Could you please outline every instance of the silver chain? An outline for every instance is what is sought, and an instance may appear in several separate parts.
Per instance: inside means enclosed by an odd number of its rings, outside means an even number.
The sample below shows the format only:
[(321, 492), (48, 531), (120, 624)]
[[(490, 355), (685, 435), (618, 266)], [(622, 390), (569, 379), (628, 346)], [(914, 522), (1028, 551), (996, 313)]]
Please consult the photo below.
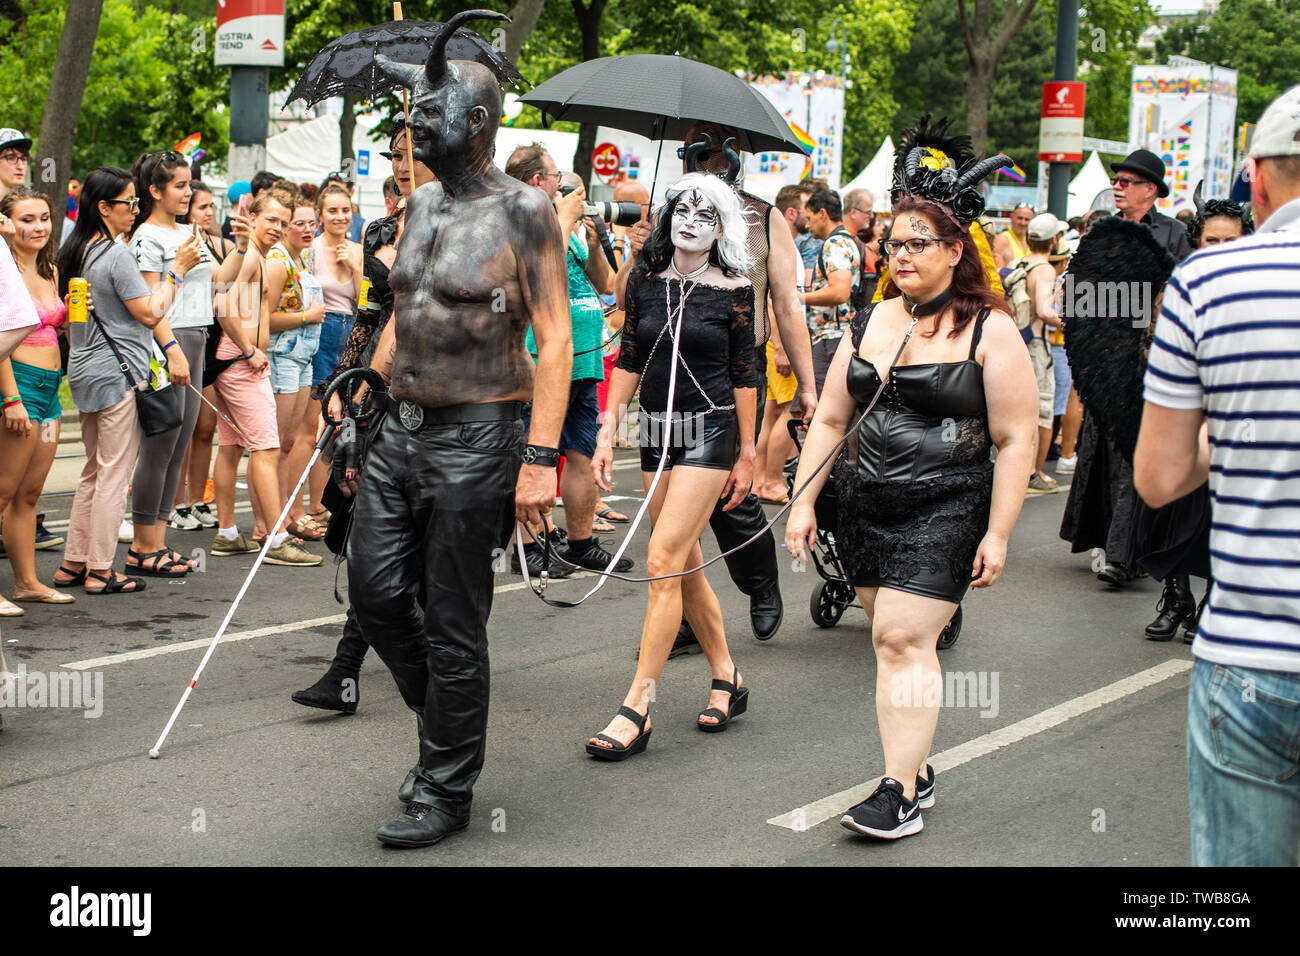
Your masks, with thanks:
[[(676, 312), (672, 306), (670, 292), (671, 281), (665, 278), (665, 300), (667, 317), (665, 324), (656, 338), (642, 368), (649, 368), (650, 361), (665, 333), (669, 335), (677, 345), (678, 353), (678, 360), (699, 393), (708, 405), (708, 412), (714, 412), (732, 410), (736, 407), (734, 403), (723, 406), (717, 406), (703, 389), (694, 375), (681, 352), (681, 343), (677, 341), (672, 327), (675, 320), (680, 325), (683, 321), (686, 300), (696, 283), (692, 281), (688, 286), (687, 281), (695, 275), (703, 274), (703, 268), (690, 276), (686, 276), (677, 271), (674, 265), (673, 270), (679, 278), (680, 298)], [(705, 269), (709, 266), (706, 262)]]

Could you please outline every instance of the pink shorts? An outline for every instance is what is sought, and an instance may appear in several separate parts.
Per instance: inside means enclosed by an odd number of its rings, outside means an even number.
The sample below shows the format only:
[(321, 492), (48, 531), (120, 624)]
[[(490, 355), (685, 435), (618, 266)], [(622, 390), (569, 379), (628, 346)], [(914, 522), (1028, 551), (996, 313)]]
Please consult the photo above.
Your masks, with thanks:
[(247, 361), (240, 359), (237, 347), (227, 338), (223, 338), (217, 350), (217, 359), (236, 358), (235, 362), (217, 376), (214, 385), (216, 407), (233, 421), (243, 435), (238, 434), (219, 415), (217, 422), (219, 445), (224, 446), (241, 446), (253, 451), (276, 449), (280, 447), (276, 415), (276, 405), (271, 383), (269, 362), (260, 372), (254, 373)]

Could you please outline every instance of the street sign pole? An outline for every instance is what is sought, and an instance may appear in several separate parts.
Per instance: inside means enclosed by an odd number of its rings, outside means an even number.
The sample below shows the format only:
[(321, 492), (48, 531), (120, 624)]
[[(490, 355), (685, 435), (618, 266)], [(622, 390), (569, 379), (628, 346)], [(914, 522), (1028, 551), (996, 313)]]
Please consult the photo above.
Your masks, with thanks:
[[(1076, 79), (1077, 71), (1078, 21), (1078, 0), (1058, 0), (1054, 79), (1058, 81), (1072, 81)], [(1062, 220), (1066, 219), (1071, 165), (1064, 162), (1052, 162), (1050, 166), (1048, 198), (1049, 211)]]

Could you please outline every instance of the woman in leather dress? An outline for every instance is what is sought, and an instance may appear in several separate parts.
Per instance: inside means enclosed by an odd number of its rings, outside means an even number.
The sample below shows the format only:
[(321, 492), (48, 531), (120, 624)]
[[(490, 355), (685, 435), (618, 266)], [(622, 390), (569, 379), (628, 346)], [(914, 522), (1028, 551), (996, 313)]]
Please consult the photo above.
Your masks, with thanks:
[[(1024, 500), (1023, 473), (1032, 468), (1038, 396), (1029, 355), (1002, 299), (990, 291), (979, 256), (968, 233), (943, 205), (909, 195), (896, 202), (892, 224), (882, 247), (890, 268), (882, 300), (857, 314), (836, 355), (801, 457), (795, 489), (811, 480), (791, 510), (785, 544), (796, 559), (804, 556), (817, 531), (814, 504), (831, 468), (816, 469), (874, 397), (884, 375), (885, 393), (852, 437), (833, 475), (838, 502), (837, 547), (870, 623), (877, 662), (876, 703), (887, 773), (878, 790), (840, 821), (854, 831), (891, 839), (920, 831), (920, 808), (933, 803), (933, 771), (926, 763), (937, 724), (939, 701), (920, 688), (943, 687), (936, 642), (969, 586), (981, 588), (995, 584), (1005, 565), (1008, 540)], [(890, 363), (913, 322), (916, 329), (891, 369)], [(989, 461), (992, 446), (997, 448), (996, 466)]]
[[(738, 197), (721, 178), (694, 172), (674, 185), (628, 282), (620, 356), (613, 374), (592, 467), (598, 487), (610, 491), (613, 435), (634, 392), (640, 387), (641, 471), (648, 490), (664, 455), (663, 470), (648, 506), (653, 525), (646, 565), (649, 576), (672, 575), (702, 564), (701, 535), (719, 498), (728, 498), (727, 510), (745, 500), (752, 480), (757, 380), (753, 363), (753, 289), (747, 277), (746, 224)], [(645, 750), (651, 731), (647, 713), (684, 612), (709, 659), (713, 679), (709, 705), (698, 717), (699, 729), (716, 733), (746, 710), (749, 692), (727, 649), (720, 604), (702, 572), (651, 581), (636, 674), (617, 714), (602, 731), (589, 739), (585, 750), (594, 757), (615, 762)], [(669, 389), (675, 330), (680, 327), (680, 349), (671, 393)], [(672, 416), (665, 415), (671, 394)]]

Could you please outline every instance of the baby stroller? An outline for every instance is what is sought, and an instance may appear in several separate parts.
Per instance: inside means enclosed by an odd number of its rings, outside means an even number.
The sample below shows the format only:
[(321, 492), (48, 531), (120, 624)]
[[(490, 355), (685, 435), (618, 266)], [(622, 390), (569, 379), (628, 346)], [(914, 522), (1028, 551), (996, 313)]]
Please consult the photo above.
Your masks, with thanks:
[[(820, 580), (813, 589), (810, 600), (810, 611), (812, 619), (819, 627), (830, 628), (838, 623), (846, 609), (852, 606), (860, 607), (836, 549), (835, 534), (837, 526), (837, 502), (833, 485), (829, 480), (814, 504), (818, 529), (814, 546), (809, 553)], [(962, 609), (960, 604), (938, 638), (938, 649), (952, 647), (960, 635), (962, 626)], [(797, 456), (784, 466), (783, 475), (788, 493), (793, 495), (795, 477), (799, 460)], [(798, 421), (790, 420), (787, 426), (797, 450), (801, 450)]]

